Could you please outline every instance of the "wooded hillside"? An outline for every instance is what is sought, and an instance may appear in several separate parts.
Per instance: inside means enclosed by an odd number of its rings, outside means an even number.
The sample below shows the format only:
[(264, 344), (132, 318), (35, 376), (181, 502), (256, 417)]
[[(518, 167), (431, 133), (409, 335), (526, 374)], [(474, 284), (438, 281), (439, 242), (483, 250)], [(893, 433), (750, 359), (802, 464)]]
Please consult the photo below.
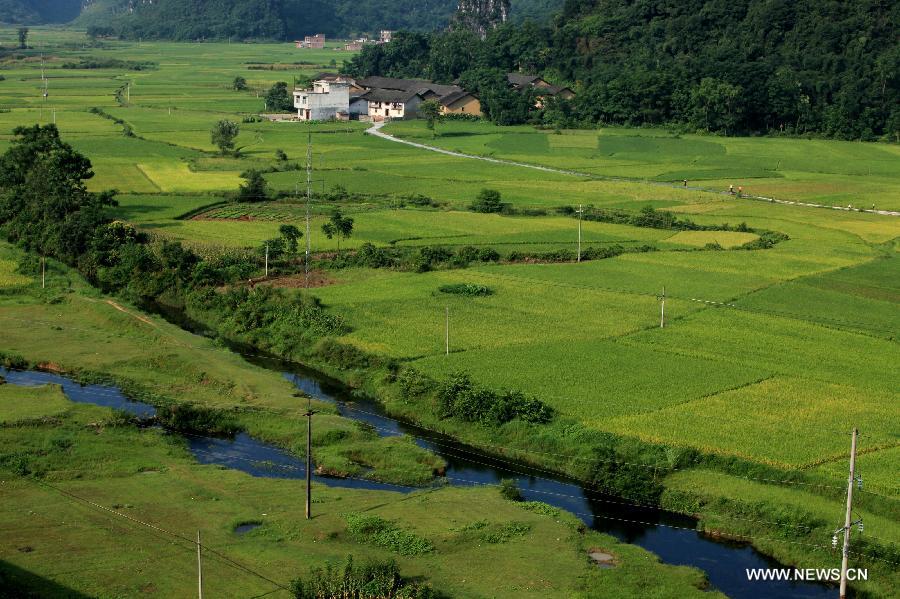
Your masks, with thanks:
[(514, 122), (538, 119), (552, 125), (611, 123), (634, 125), (680, 124), (687, 128), (727, 133), (812, 132), (850, 140), (900, 137), (900, 49), (897, 26), (900, 21), (900, 3), (895, 0), (646, 0), (567, 0), (563, 11), (551, 25), (507, 25), (490, 34), (484, 42), (458, 32), (411, 36), (390, 48), (368, 48), (347, 67), (357, 74), (432, 78), (439, 81), (465, 80), (483, 95), (494, 97), (504, 83), (503, 72), (518, 71), (542, 75), (553, 84), (569, 86), (578, 93), (573, 102), (555, 103), (542, 112), (514, 110), (507, 103), (491, 118)]

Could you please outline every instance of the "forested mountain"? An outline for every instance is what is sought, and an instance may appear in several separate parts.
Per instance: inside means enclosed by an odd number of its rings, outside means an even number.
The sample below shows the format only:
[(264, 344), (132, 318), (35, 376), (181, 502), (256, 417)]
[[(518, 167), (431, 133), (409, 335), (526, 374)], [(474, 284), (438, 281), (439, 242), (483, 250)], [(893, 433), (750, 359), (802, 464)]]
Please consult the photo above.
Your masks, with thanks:
[(81, 0), (0, 0), (0, 23), (28, 24), (47, 23), (66, 23), (77, 17), (81, 9)]
[[(375, 34), (381, 29), (420, 31), (429, 31), (446, 28), (457, 8), (458, 0), (84, 0), (84, 9), (76, 24), (83, 26), (108, 27), (114, 32), (127, 37), (157, 38), (187, 40), (233, 37), (238, 39), (255, 38), (290, 39), (307, 34), (318, 33), (339, 37), (354, 37), (359, 34)], [(564, 0), (511, 0), (511, 19), (540, 19), (546, 21), (561, 8)], [(39, 2), (54, 2), (73, 1), (78, 5), (81, 0), (0, 0), (0, 5), (6, 1), (29, 5)]]
[[(566, 0), (562, 13), (548, 26), (502, 26), (482, 41), (461, 32), (410, 35), (387, 47), (368, 48), (347, 67), (356, 74), (432, 78), (442, 81), (465, 80), (486, 98), (502, 98), (491, 117), (508, 122), (542, 119), (549, 124), (585, 123), (660, 124), (679, 123), (689, 128), (728, 133), (813, 132), (848, 139), (900, 136), (900, 2), (893, 0)], [(553, 84), (570, 86), (578, 93), (574, 101), (552, 104), (542, 113), (522, 112), (504, 90), (506, 70), (541, 74)]]

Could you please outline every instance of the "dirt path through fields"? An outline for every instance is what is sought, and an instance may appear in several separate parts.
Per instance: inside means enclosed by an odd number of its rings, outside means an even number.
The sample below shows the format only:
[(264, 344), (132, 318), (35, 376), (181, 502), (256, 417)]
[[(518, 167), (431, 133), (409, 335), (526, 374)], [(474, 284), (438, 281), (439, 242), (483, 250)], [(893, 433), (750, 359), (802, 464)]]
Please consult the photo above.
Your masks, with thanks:
[[(655, 181), (599, 175), (572, 170), (560, 169), (539, 165), (458, 152), (399, 138), (384, 132), (380, 129), (387, 123), (383, 121), (373, 123), (366, 133), (386, 140), (407, 145), (421, 149), (456, 157), (479, 160), (499, 164), (513, 166), (566, 175), (606, 180), (654, 185), (694, 191), (700, 191), (725, 195), (732, 195), (727, 191)], [(851, 212), (857, 212), (896, 217), (900, 216), (900, 211), (877, 210), (828, 205), (779, 199), (769, 197), (744, 194), (739, 198), (795, 206), (830, 209)]]

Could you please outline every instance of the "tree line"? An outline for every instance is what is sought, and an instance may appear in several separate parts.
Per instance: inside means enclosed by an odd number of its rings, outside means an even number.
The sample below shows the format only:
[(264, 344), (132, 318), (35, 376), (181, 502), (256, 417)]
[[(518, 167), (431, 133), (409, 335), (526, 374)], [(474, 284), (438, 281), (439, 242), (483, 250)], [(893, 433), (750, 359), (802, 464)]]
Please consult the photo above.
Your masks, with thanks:
[[(367, 47), (344, 66), (351, 74), (425, 78), (444, 83), (455, 81), (480, 94), (487, 117), (498, 124), (532, 122), (555, 126), (591, 126), (604, 123), (630, 125), (679, 125), (686, 129), (733, 134), (787, 133), (870, 140), (882, 138), (900, 142), (900, 3), (887, 0), (860, 0), (848, 3), (837, 0), (688, 0), (676, 3), (657, 0), (636, 3), (628, 0), (567, 0), (560, 15), (550, 24), (505, 24), (482, 39), (466, 31), (398, 34), (390, 45)], [(540, 108), (520, 93), (518, 102), (504, 79), (507, 70), (541, 75), (552, 84), (570, 86), (578, 95), (571, 101), (548, 101)]]
[[(130, 10), (123, 10), (124, 2), (110, 2), (101, 6), (93, 6), (78, 20), (79, 24), (102, 29), (105, 35), (113, 34), (128, 38), (190, 40), (213, 39), (294, 39), (308, 34), (323, 33), (331, 37), (356, 37), (363, 34), (376, 35), (381, 29), (398, 30), (429, 31), (446, 28), (457, 7), (457, 3), (446, 0), (159, 0), (151, 3), (134, 3)], [(561, 7), (563, 0), (512, 0), (512, 14), (521, 18), (547, 19)], [(0, 0), (0, 7), (6, 3), (21, 4), (23, 0)], [(59, 2), (69, 2), (73, 0), (55, 0)]]

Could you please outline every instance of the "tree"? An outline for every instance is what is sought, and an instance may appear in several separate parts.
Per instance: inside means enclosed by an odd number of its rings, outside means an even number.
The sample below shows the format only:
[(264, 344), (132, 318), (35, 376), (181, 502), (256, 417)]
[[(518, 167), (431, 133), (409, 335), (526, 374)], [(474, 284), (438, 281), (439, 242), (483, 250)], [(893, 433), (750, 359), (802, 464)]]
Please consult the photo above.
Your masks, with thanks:
[(286, 153), (281, 149), (276, 149), (275, 154), (277, 160), (283, 162), (288, 160), (288, 157)]
[(27, 40), (29, 32), (29, 27), (19, 27), (17, 31), (19, 48), (22, 49), (27, 49)]
[(347, 239), (352, 236), (353, 228), (353, 219), (349, 217), (344, 217), (339, 210), (335, 210), (328, 221), (322, 225), (322, 230), (328, 239), (338, 237), (338, 250), (340, 250), (340, 238)]
[(93, 193), (87, 191), (85, 181), (94, 175), (90, 161), (61, 140), (56, 126), (51, 124), (44, 126), (16, 127), (9, 148), (0, 158), (0, 226), (9, 240), (29, 250), (56, 257), (70, 264), (84, 260), (85, 272), (91, 279), (95, 271), (89, 266), (97, 262), (92, 256), (84, 256), (92, 247), (92, 241), (98, 228), (109, 222), (107, 207), (116, 205), (111, 192)]
[(288, 224), (284, 224), (279, 227), (279, 232), (287, 245), (288, 251), (292, 254), (296, 254), (298, 249), (298, 240), (303, 237), (303, 234), (296, 226)]
[(215, 145), (219, 147), (221, 154), (225, 155), (234, 148), (234, 141), (239, 132), (239, 127), (237, 123), (224, 119), (217, 122), (211, 131), (211, 142)]
[(114, 35), (115, 31), (112, 27), (96, 25), (91, 25), (86, 28), (86, 36), (93, 41), (103, 37), (110, 37)]
[(435, 137), (435, 123), (440, 120), (442, 107), (439, 101), (433, 99), (427, 100), (419, 104), (417, 111), (421, 117), (426, 119), (426, 127), (432, 132), (432, 136)]
[(241, 201), (254, 202), (262, 201), (268, 198), (268, 193), (267, 184), (260, 171), (252, 169), (242, 175), (246, 182), (239, 187), (238, 198)]
[(241, 76), (238, 76), (234, 78), (232, 85), (233, 90), (238, 91), (242, 91), (247, 89), (247, 82), (245, 78)]
[(272, 112), (285, 112), (293, 110), (293, 101), (288, 91), (287, 82), (277, 82), (268, 91), (265, 98), (266, 106), (266, 110)]
[(498, 191), (490, 189), (482, 189), (477, 196), (475, 201), (471, 204), (470, 209), (476, 212), (483, 213), (497, 213), (502, 211), (503, 207), (501, 200), (501, 195)]
[(693, 122), (697, 125), (703, 125), (707, 131), (724, 131), (727, 136), (728, 129), (733, 129), (736, 123), (735, 104), (741, 92), (741, 88), (717, 79), (708, 77), (702, 79), (699, 85), (694, 88), (691, 93), (691, 99), (693, 110)]

